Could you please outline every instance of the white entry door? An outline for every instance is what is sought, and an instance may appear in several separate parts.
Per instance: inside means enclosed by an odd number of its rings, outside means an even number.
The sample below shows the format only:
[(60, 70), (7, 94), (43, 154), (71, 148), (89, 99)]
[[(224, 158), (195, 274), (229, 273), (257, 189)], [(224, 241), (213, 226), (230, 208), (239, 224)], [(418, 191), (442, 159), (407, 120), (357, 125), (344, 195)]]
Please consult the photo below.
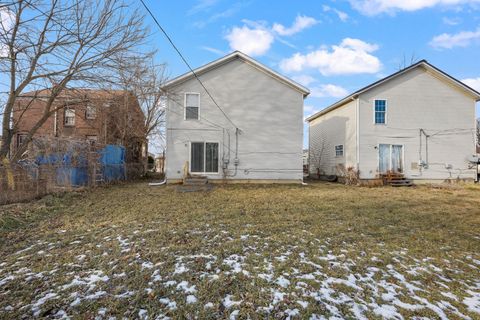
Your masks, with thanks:
[(379, 173), (385, 173), (389, 171), (403, 173), (403, 145), (379, 144)]

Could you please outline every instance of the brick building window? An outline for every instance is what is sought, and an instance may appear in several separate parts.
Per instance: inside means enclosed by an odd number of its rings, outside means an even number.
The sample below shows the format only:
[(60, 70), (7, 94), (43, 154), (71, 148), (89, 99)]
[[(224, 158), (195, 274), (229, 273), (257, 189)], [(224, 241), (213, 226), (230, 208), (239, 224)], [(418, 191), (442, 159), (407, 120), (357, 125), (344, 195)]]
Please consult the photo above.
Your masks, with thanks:
[(87, 142), (92, 146), (94, 146), (96, 143), (98, 139), (96, 135), (87, 135), (86, 138)]
[(96, 119), (96, 107), (94, 105), (89, 104), (86, 108), (85, 118), (88, 119)]
[(26, 140), (27, 134), (17, 134), (17, 147), (22, 145)]
[(71, 108), (66, 108), (64, 112), (64, 125), (67, 126), (74, 126), (75, 124), (75, 110)]

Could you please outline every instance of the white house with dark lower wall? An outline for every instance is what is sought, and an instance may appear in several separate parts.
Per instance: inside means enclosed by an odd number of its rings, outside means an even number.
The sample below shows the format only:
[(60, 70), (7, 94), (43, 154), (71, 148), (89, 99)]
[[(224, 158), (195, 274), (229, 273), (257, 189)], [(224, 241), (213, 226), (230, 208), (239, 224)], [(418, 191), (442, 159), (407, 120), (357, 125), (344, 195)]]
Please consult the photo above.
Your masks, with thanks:
[(480, 93), (423, 60), (415, 64), (359, 90), (319, 112), (307, 118), (309, 129), (309, 168), (311, 175), (342, 175), (345, 169), (352, 168), (358, 170), (360, 179), (364, 180), (375, 179), (388, 172), (402, 172), (406, 178), (419, 181), (441, 181), (449, 179), (475, 179), (476, 169), (468, 159), (476, 153), (475, 116), (476, 102), (480, 100)]
[(166, 131), (166, 176), (168, 184), (181, 181), (187, 171), (193, 175), (207, 176), (210, 181), (262, 182), (301, 182), (303, 177), (302, 170), (303, 130), (303, 100), (309, 93), (308, 89), (261, 64), (243, 53), (237, 51), (205, 65), (178, 77), (166, 83), (163, 89), (167, 94)]

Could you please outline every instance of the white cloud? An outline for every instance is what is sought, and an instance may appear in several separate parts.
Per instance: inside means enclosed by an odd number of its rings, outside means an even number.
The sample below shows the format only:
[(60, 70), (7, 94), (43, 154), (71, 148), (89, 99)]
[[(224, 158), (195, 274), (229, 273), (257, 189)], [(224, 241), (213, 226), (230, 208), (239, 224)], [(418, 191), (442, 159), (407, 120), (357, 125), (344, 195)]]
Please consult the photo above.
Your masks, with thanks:
[(283, 25), (276, 23), (271, 27), (264, 22), (263, 21), (259, 22), (247, 20), (243, 20), (244, 25), (241, 27), (236, 26), (229, 30), (225, 37), (229, 43), (231, 49), (241, 51), (249, 55), (256, 56), (264, 55), (270, 48), (276, 39), (277, 40), (282, 43), (291, 47), (295, 47), (293, 45), (282, 39), (281, 39), (276, 35), (285, 36), (293, 35), (319, 22), (313, 18), (299, 15), (296, 18), (293, 24), (290, 28), (285, 28)]
[(225, 52), (221, 50), (211, 47), (205, 46), (201, 46), (200, 48), (206, 51), (219, 55), (225, 55)]
[(187, 13), (187, 15), (192, 15), (202, 11), (205, 11), (216, 5), (218, 2), (218, 0), (198, 0), (196, 5), (193, 6)]
[[(10, 34), (14, 25), (15, 20), (15, 16), (14, 13), (7, 8), (0, 8), (0, 27), (1, 31), (0, 32), (5, 35), (6, 34)], [(8, 49), (2, 44), (0, 44), (0, 57), (4, 57), (8, 56)]]
[(461, 5), (476, 4), (480, 3), (480, 0), (350, 0), (352, 7), (364, 14), (371, 16), (383, 13), (394, 13), (398, 11), (415, 11), (427, 8), (431, 8), (436, 6), (453, 7), (451, 6)]
[(310, 96), (316, 98), (332, 97), (336, 98), (340, 98), (344, 97), (348, 95), (348, 91), (344, 88), (343, 87), (331, 84), (325, 84), (310, 89), (311, 93)]
[(248, 55), (257, 56), (265, 54), (270, 48), (274, 40), (274, 37), (270, 31), (270, 30), (260, 26), (250, 28), (252, 27), (245, 25), (242, 27), (235, 27), (227, 34), (225, 38), (227, 39), (232, 50), (238, 50)]
[(468, 86), (480, 92), (480, 77), (476, 78), (469, 78), (461, 80), (464, 83)]
[(324, 12), (328, 12), (332, 11), (337, 14), (338, 18), (343, 22), (345, 22), (347, 21), (349, 17), (348, 14), (335, 8), (333, 8), (327, 5), (323, 5), (323, 10)]
[(447, 25), (454, 26), (460, 24), (462, 21), (462, 19), (458, 18), (452, 18), (444, 17), (443, 19), (442, 17), (442, 22)]
[(443, 34), (436, 36), (430, 41), (430, 45), (435, 48), (442, 49), (450, 49), (454, 47), (466, 47), (475, 42), (480, 42), (480, 27), (475, 31), (462, 31), (458, 33), (454, 34), (443, 33)]
[(292, 77), (292, 79), (298, 83), (303, 85), (306, 86), (307, 86), (316, 81), (316, 79), (308, 75), (297, 75)]
[(371, 54), (378, 49), (377, 45), (368, 43), (358, 39), (346, 38), (338, 45), (334, 45), (330, 48), (323, 48), (306, 54), (296, 53), (292, 57), (285, 59), (280, 62), (280, 68), (285, 72), (299, 72), (306, 69), (318, 69), (320, 73), (326, 76), (331, 75), (359, 74), (364, 73), (376, 73), (381, 69), (382, 65), (378, 58)]
[(274, 23), (272, 30), (274, 32), (281, 36), (290, 36), (299, 32), (300, 32), (305, 29), (309, 28), (318, 23), (319, 23), (319, 21), (311, 17), (306, 16), (298, 15), (295, 20), (293, 24), (290, 28), (288, 28), (278, 23)]

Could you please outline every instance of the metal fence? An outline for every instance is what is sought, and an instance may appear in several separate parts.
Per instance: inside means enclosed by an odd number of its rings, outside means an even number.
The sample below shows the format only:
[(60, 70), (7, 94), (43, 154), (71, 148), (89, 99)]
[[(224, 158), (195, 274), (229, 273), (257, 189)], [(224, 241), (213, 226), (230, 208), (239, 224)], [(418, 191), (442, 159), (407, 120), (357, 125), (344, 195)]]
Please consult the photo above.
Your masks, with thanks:
[[(16, 163), (8, 165), (0, 165), (0, 204), (4, 204), (31, 200), (47, 194), (114, 183), (120, 181), (136, 179), (144, 175), (145, 169), (143, 163), (125, 163), (125, 148), (117, 145), (99, 145), (93, 146), (79, 142), (43, 144), (36, 142), (37, 149), (29, 151), (31, 155)], [(41, 145), (49, 145), (48, 149), (44, 148), (38, 149)]]

